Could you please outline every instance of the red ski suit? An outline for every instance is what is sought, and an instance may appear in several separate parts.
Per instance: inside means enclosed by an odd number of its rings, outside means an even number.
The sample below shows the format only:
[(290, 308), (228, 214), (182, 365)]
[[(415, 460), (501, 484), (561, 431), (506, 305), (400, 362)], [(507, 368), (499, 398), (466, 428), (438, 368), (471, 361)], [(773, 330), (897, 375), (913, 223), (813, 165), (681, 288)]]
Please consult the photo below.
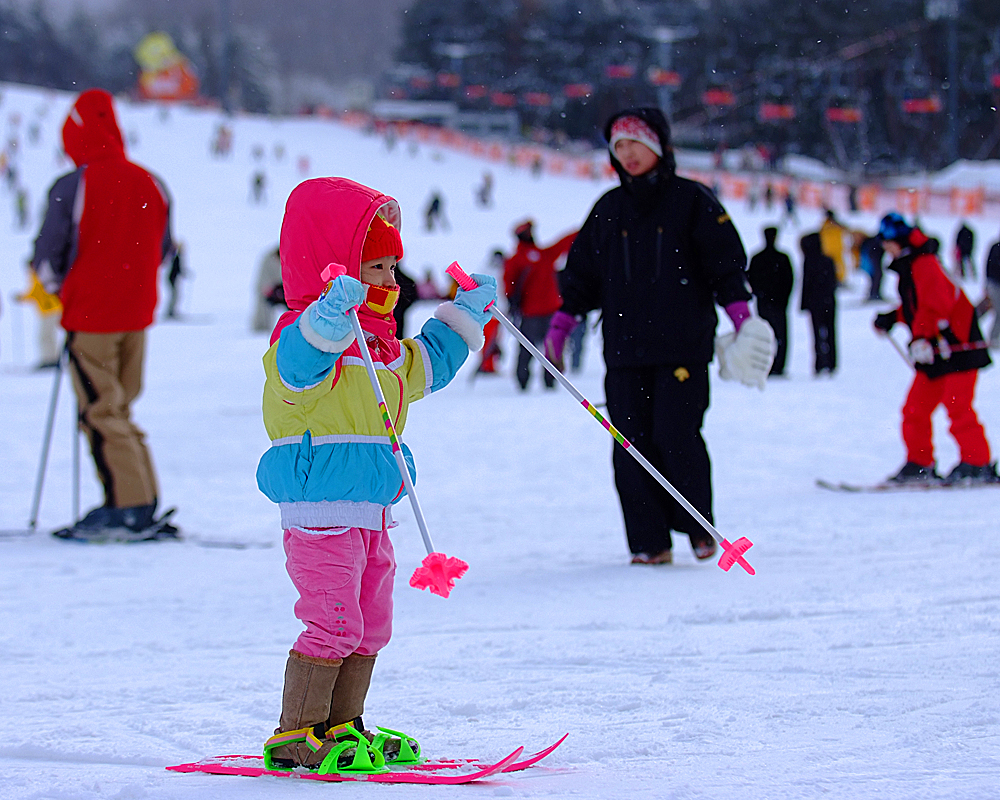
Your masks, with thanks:
[(926, 339), (933, 345), (934, 361), (929, 364), (916, 363), (916, 373), (902, 411), (902, 432), (909, 462), (928, 467), (934, 465), (932, 413), (943, 402), (950, 420), (950, 432), (959, 446), (961, 462), (980, 467), (990, 463), (990, 450), (984, 430), (972, 406), (979, 369), (991, 363), (978, 324), (974, 308), (961, 289), (948, 278), (935, 254), (926, 249), (928, 239), (918, 228), (910, 236), (909, 249), (888, 267), (900, 274), (899, 289), (902, 302), (896, 313), (898, 321), (909, 326), (913, 339)]

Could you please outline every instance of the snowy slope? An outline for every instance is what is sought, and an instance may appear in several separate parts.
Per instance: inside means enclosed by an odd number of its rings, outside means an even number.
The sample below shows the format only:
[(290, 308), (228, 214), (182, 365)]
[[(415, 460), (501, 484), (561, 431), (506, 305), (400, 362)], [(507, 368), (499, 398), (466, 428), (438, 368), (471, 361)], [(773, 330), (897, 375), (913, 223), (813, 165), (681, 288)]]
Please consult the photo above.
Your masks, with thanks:
[[(259, 411), (265, 336), (249, 333), (251, 295), (258, 259), (276, 242), (284, 197), (300, 179), (299, 157), (309, 157), (309, 175), (342, 174), (382, 189), (401, 200), (408, 271), (415, 276), (457, 260), (479, 270), (493, 248), (510, 248), (512, 223), (533, 215), (543, 244), (577, 226), (608, 183), (545, 177), (421, 144), (414, 152), (323, 120), (236, 119), (234, 155), (220, 162), (207, 151), (218, 117), (212, 111), (121, 106), (133, 157), (163, 176), (174, 196), (176, 236), (186, 243), (191, 278), (182, 287), (187, 323), (161, 322), (150, 331), (146, 390), (134, 414), (149, 436), (165, 504), (179, 506), (177, 520), (191, 538), (254, 545), (240, 550), (181, 544), (89, 547), (54, 541), (44, 533), (71, 517), (71, 394), (64, 384), (37, 536), (0, 545), (0, 798), (267, 798), (350, 791), (352, 796), (421, 798), (466, 791), (524, 798), (988, 798), (1000, 795), (1000, 564), (996, 489), (885, 496), (836, 495), (815, 489), (814, 478), (878, 480), (903, 462), (897, 419), (910, 375), (893, 349), (872, 334), (863, 278), (839, 296), (841, 369), (832, 380), (811, 378), (810, 335), (802, 314), (792, 313), (790, 379), (770, 382), (763, 393), (715, 380), (706, 433), (714, 466), (717, 526), (729, 538), (750, 537), (756, 577), (695, 562), (680, 536), (673, 567), (630, 567), (611, 477), (611, 439), (564, 391), (517, 393), (507, 341), (505, 377), (469, 381), (472, 360), (451, 387), (415, 407), (404, 434), (418, 461), (420, 498), (437, 548), (472, 565), (447, 601), (406, 585), (424, 552), (408, 506), (398, 505), (396, 633), (379, 660), (365, 719), (417, 733), (429, 754), (501, 756), (520, 743), (532, 751), (568, 731), (571, 738), (540, 768), (472, 790), (354, 786), (350, 789), (168, 773), (162, 766), (220, 753), (257, 752), (277, 722), (284, 659), (297, 633), (275, 509), (256, 490), (253, 470), (267, 443)], [(59, 129), (70, 97), (2, 86), (2, 130), (22, 132), (19, 168), (36, 213), (28, 230), (15, 231), (9, 191), (0, 188), (0, 529), (27, 521), (52, 374), (34, 372), (34, 317), (9, 299), (26, 284), (24, 270), (46, 186), (67, 166), (55, 160)], [(1000, 377), (989, 369), (981, 374), (978, 407), (989, 432), (1000, 432)], [(585, 369), (571, 380), (595, 403), (603, 400), (600, 341), (589, 339)], [(774, 216), (731, 203), (729, 208), (751, 253)], [(448, 234), (423, 232), (420, 213), (433, 187), (442, 190), (452, 228)], [(472, 193), (486, 167), (496, 176), (496, 206), (477, 209)], [(797, 237), (820, 221), (805, 211), (798, 226), (784, 227), (778, 243), (798, 260)], [(936, 419), (940, 466), (948, 470), (958, 457), (943, 416)], [(257, 168), (268, 173), (268, 204), (249, 203), (250, 177)], [(85, 454), (82, 487), (84, 509), (100, 501), (99, 489)], [(998, 225), (976, 221), (978, 271)], [(925, 218), (926, 229), (951, 242), (958, 219)], [(43, 142), (28, 146), (22, 131), (41, 119)], [(434, 308), (425, 303), (410, 312), (413, 330)], [(857, 214), (849, 222), (872, 229), (876, 220)], [(969, 280), (965, 290), (978, 301), (980, 282)]]

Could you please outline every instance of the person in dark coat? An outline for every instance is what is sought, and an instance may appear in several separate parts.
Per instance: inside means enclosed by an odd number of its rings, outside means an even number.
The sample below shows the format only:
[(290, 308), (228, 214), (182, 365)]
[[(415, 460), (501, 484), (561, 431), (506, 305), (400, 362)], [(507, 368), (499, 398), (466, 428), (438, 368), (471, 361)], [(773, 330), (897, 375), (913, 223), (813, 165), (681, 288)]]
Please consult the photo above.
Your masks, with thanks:
[(186, 274), (183, 265), (183, 244), (178, 242), (174, 249), (173, 255), (167, 277), (167, 281), (170, 289), (169, 298), (166, 313), (166, 317), (175, 320), (178, 316), (177, 308), (179, 291), (179, 282), (181, 277)]
[(815, 356), (813, 373), (818, 376), (824, 373), (831, 375), (837, 368), (836, 337), (836, 289), (838, 284), (834, 260), (823, 253), (819, 233), (811, 233), (801, 238), (800, 245), (804, 257), (801, 296), (801, 309), (811, 315)]
[[(709, 364), (714, 352), (720, 356), (722, 376), (763, 388), (773, 356), (773, 334), (766, 322), (751, 315), (748, 303), (753, 297), (746, 282), (746, 255), (738, 233), (722, 205), (705, 185), (677, 176), (668, 123), (660, 109), (640, 108), (615, 114), (604, 127), (613, 165), (622, 183), (599, 198), (570, 249), (562, 277), (563, 305), (554, 315), (545, 340), (546, 354), (560, 366), (566, 339), (590, 310), (602, 311), (607, 408), (614, 425), (706, 519), (712, 520), (711, 463), (700, 429), (709, 404)], [(633, 564), (663, 564), (672, 561), (672, 531), (687, 533), (696, 557), (707, 560), (715, 553), (715, 540), (622, 447), (614, 447), (614, 472)], [(716, 340), (717, 303), (724, 307), (736, 330)]]
[(776, 227), (768, 227), (763, 230), (765, 241), (765, 247), (751, 258), (748, 273), (750, 285), (757, 300), (757, 310), (760, 315), (771, 327), (774, 332), (777, 347), (775, 357), (769, 374), (775, 376), (783, 376), (786, 360), (788, 336), (787, 309), (793, 285), (793, 271), (788, 255), (777, 250), (775, 244), (778, 231)]
[(415, 280), (403, 271), (398, 263), (395, 269), (395, 278), (400, 290), (398, 300), (393, 310), (393, 315), (397, 326), (397, 330), (402, 337), (405, 333), (405, 317), (408, 310), (418, 298), (417, 287)]
[(974, 233), (964, 221), (961, 226), (956, 235), (955, 250), (956, 266), (959, 275), (963, 280), (966, 276), (967, 269), (972, 278), (976, 278), (976, 273), (974, 263), (972, 259), (972, 254), (974, 246)]
[(911, 226), (896, 212), (883, 217), (880, 227), (883, 246), (893, 259), (888, 268), (899, 275), (900, 306), (876, 317), (873, 323), (877, 331), (888, 333), (897, 322), (905, 324), (912, 334), (908, 351), (915, 375), (902, 411), (902, 434), (907, 452), (907, 463), (889, 480), (900, 483), (940, 481), (935, 469), (932, 416), (938, 406), (944, 404), (950, 420), (950, 432), (959, 446), (960, 460), (945, 479), (947, 483), (999, 481), (984, 429), (972, 405), (979, 370), (991, 363), (975, 309), (964, 293), (948, 277), (936, 255), (927, 248), (929, 239), (919, 228)]
[(986, 310), (990, 308), (995, 312), (989, 336), (989, 347), (995, 349), (1000, 347), (1000, 240), (992, 245), (988, 255), (985, 271)]

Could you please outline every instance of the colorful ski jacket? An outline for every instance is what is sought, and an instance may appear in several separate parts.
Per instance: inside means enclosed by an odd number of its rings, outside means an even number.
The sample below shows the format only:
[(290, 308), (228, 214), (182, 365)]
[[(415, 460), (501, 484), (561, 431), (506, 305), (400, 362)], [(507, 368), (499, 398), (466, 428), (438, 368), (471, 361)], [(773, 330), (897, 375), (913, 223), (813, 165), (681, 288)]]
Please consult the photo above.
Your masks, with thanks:
[(935, 357), (931, 364), (916, 363), (915, 368), (933, 378), (951, 373), (980, 369), (989, 365), (991, 360), (979, 326), (975, 309), (960, 287), (951, 281), (931, 247), (928, 237), (919, 229), (914, 228), (900, 257), (893, 260), (888, 268), (899, 275), (899, 290), (901, 304), (896, 310), (896, 319), (910, 328), (913, 339), (923, 338), (929, 340), (934, 348)]
[[(329, 528), (354, 527), (381, 530), (392, 524), (391, 507), (405, 492), (386, 426), (357, 343), (330, 342), (329, 350), (322, 349), (304, 311), (320, 296), (326, 282), (320, 275), (328, 264), (344, 265), (351, 277), (360, 277), (361, 252), (368, 227), (377, 212), (398, 227), (399, 209), (395, 199), (343, 178), (319, 178), (300, 183), (287, 200), (280, 241), (282, 279), (289, 311), (281, 317), (263, 360), (266, 377), (262, 414), (271, 445), (260, 460), (257, 471), (258, 487), (281, 509), (281, 527)], [(404, 431), (409, 404), (449, 384), (469, 353), (467, 339), (438, 317), (428, 320), (415, 338), (396, 340), (393, 316), (378, 318), (365, 306), (359, 315), (395, 431)], [(401, 446), (412, 479), (416, 472), (411, 451)], [(447, 302), (436, 315), (448, 320), (447, 305), (453, 314), (466, 314)]]
[(62, 326), (69, 331), (105, 333), (141, 330), (151, 325), (157, 300), (157, 269), (174, 246), (169, 233), (169, 200), (163, 185), (146, 170), (126, 159), (122, 136), (115, 117), (111, 95), (101, 90), (90, 90), (80, 94), (61, 131), (65, 150), (79, 169), (57, 179), (50, 189), (45, 217), (35, 244), (32, 266), (48, 291), (59, 294), (63, 305)]

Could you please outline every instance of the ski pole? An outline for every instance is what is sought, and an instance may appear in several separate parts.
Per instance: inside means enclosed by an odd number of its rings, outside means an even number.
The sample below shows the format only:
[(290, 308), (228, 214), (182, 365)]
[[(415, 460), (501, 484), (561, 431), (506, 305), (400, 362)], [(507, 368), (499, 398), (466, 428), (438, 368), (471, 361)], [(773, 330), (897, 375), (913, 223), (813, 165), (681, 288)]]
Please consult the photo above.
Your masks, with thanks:
[[(621, 446), (637, 460), (640, 464), (724, 549), (719, 561), (720, 568), (727, 572), (736, 562), (752, 576), (756, 570), (742, 557), (753, 543), (744, 536), (731, 543), (668, 481), (656, 469), (577, 389), (492, 302), (488, 309), (492, 314), (544, 367), (612, 436)], [(470, 290), (476, 287), (474, 280), (464, 272), (455, 261), (445, 270), (463, 290)]]
[(80, 519), (80, 441), (81, 434), (80, 427), (80, 405), (78, 401), (75, 406), (76, 412), (73, 421), (72, 433), (73, 437), (72, 457), (73, 465), (72, 469), (73, 475), (72, 514), (72, 519), (76, 520)]
[(885, 335), (899, 355), (911, 369), (916, 369), (908, 354), (903, 348), (902, 346), (890, 333), (886, 332)]
[(49, 453), (62, 376), (63, 367), (68, 358), (68, 343), (61, 352), (55, 368), (55, 373), (43, 441), (36, 481), (28, 529), (32, 532), (36, 529), (42, 491)]
[[(447, 598), (456, 580), (462, 577), (468, 569), (468, 564), (460, 559), (436, 552), (430, 538), (427, 526), (384, 396), (356, 309), (350, 308), (348, 314), (390, 441), (393, 453), (422, 538), (427, 552), (426, 556), (410, 578), (410, 585), (419, 589), (427, 588), (434, 594)], [(346, 268), (337, 264), (330, 264), (320, 276), (329, 281), (341, 274), (346, 273)]]

